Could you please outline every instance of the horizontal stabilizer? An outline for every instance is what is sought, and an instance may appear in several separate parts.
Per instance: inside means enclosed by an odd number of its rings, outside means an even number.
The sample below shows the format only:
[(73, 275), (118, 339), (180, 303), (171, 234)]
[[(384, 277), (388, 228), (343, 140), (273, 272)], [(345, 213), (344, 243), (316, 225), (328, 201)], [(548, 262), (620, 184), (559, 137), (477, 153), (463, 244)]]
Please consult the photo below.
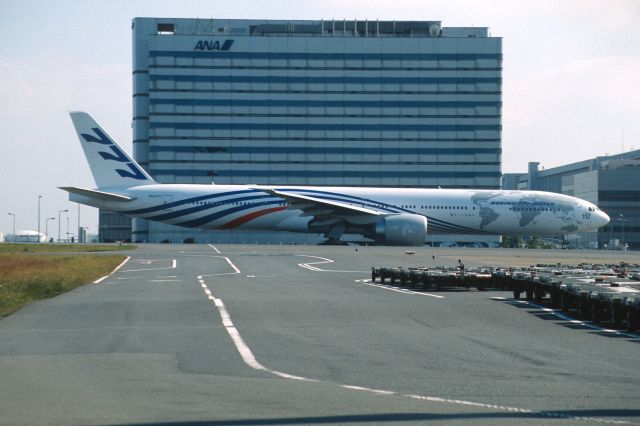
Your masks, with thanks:
[(130, 197), (102, 191), (82, 188), (74, 187), (58, 187), (61, 189), (71, 193), (89, 197), (96, 199), (107, 201), (113, 201), (124, 202), (133, 200), (134, 198)]

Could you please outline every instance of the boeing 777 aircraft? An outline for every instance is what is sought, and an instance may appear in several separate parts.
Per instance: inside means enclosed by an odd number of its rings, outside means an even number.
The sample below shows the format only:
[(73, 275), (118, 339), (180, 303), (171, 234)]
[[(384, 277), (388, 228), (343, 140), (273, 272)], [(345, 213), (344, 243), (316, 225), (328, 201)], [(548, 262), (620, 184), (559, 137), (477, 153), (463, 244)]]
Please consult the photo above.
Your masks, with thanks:
[(214, 230), (229, 229), (304, 232), (322, 234), (328, 239), (337, 240), (344, 234), (358, 234), (379, 244), (392, 245), (423, 245), (427, 232), (446, 234), (504, 234), (550, 236), (589, 231), (608, 224), (610, 218), (592, 203), (563, 194), (535, 191), (459, 189), (434, 189), (247, 185), (158, 184), (128, 155), (123, 151), (86, 112), (71, 112), (71, 117), (98, 188), (61, 187), (69, 192), (71, 201), (140, 218), (186, 227)]

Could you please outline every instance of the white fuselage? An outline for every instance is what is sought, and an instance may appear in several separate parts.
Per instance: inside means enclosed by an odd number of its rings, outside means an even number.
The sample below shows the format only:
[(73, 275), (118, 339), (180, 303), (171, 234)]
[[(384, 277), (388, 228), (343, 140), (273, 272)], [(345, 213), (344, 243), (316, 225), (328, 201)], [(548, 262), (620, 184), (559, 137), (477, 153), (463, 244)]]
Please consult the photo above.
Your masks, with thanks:
[(152, 184), (127, 188), (100, 188), (105, 191), (130, 197), (131, 201), (107, 201), (73, 193), (70, 200), (132, 216), (179, 226), (204, 229), (277, 230), (297, 232), (315, 232), (310, 225), (312, 215), (306, 214), (280, 197), (271, 194), (261, 189), (273, 189), (281, 192), (308, 196), (378, 211), (382, 214), (416, 214), (427, 218), (428, 232), (442, 234), (504, 234), (550, 236), (593, 230), (609, 222), (608, 216), (591, 203), (574, 197), (549, 192), (458, 189), (434, 189), (282, 186), (233, 185)]

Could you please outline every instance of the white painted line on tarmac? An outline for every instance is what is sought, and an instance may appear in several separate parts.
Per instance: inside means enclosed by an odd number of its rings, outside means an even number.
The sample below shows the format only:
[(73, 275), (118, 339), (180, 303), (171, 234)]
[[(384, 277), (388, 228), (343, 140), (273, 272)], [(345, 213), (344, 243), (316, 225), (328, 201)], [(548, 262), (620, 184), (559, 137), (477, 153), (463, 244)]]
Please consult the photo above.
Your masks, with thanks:
[(237, 266), (227, 257), (223, 256), (210, 256), (208, 257), (216, 258), (220, 258), (225, 259), (225, 260), (234, 271), (232, 272), (217, 273), (213, 274), (201, 275), (204, 277), (218, 276), (233, 275), (241, 274), (241, 272)]
[(273, 374), (282, 378), (293, 380), (311, 382), (319, 382), (319, 380), (311, 379), (300, 376), (293, 375), (286, 373), (281, 372), (274, 370), (266, 370), (272, 374)]
[(361, 391), (365, 391), (383, 395), (396, 395), (397, 393), (392, 391), (388, 391), (382, 390), (372, 389), (364, 387), (359, 386), (347, 385), (341, 385), (342, 388), (353, 390)]
[(215, 253), (221, 254), (221, 251), (215, 246), (211, 244), (207, 244), (215, 251), (217, 252)]
[[(240, 270), (228, 257), (224, 256), (207, 256), (205, 257), (214, 258), (219, 258), (224, 259), (233, 270), (233, 272), (228, 272), (212, 274), (202, 275), (200, 276), (202, 277), (220, 276), (229, 275), (234, 275), (241, 274)], [(214, 246), (210, 244), (209, 245), (218, 253), (220, 253), (220, 251)]]
[[(177, 267), (177, 261), (176, 259), (172, 259), (172, 263), (170, 267), (148, 268), (140, 269), (136, 269), (121, 271), (122, 272), (131, 272), (152, 271), (174, 269), (178, 268)], [(140, 262), (150, 264), (156, 262), (163, 262), (166, 260), (145, 260)]]
[(318, 259), (322, 261), (301, 263), (297, 266), (316, 272), (327, 272), (350, 273), (366, 273), (369, 271), (356, 271), (340, 270), (336, 270), (322, 269), (311, 265), (325, 264), (334, 263), (334, 261), (330, 259), (318, 256), (296, 254), (295, 256), (306, 257)]
[[(169, 276), (164, 276), (161, 275), (154, 277), (154, 279), (149, 282), (156, 281), (163, 281), (161, 280), (170, 281), (182, 281), (178, 279), (180, 279), (184, 277), (171, 275)], [(120, 281), (127, 281), (145, 279), (149, 277), (141, 276), (128, 276), (126, 277), (118, 277), (114, 278), (115, 280)]]
[(112, 275), (116, 272), (130, 260), (131, 258), (130, 256), (126, 256), (128, 257), (116, 267), (112, 272), (105, 276), (93, 282), (94, 284), (98, 284)]
[(233, 342), (238, 352), (245, 363), (250, 367), (256, 370), (264, 371), (285, 379), (301, 381), (318, 382), (316, 380), (290, 374), (269, 369), (264, 366), (257, 361), (251, 350), (242, 338), (240, 334), (234, 325), (226, 308), (222, 300), (215, 298), (204, 281), (203, 276), (199, 276), (198, 279), (203, 289), (218, 311), (221, 318), (222, 323)]
[(430, 293), (422, 292), (418, 292), (406, 289), (400, 288), (390, 285), (371, 282), (367, 279), (363, 279), (354, 281), (366, 285), (383, 289), (400, 293), (425, 296), (440, 299), (446, 298), (443, 296)]
[(403, 394), (392, 391), (376, 389), (361, 386), (340, 384), (318, 380), (290, 374), (267, 368), (258, 361), (234, 325), (222, 300), (214, 297), (204, 280), (204, 274), (197, 277), (201, 286), (218, 311), (224, 326), (242, 359), (252, 369), (266, 372), (285, 379), (309, 382), (333, 384), (351, 390), (372, 393), (377, 395), (402, 397), (425, 401), (493, 410), (529, 414), (542, 417), (554, 417), (587, 422), (611, 424), (629, 424), (629, 422), (593, 417), (580, 417), (514, 407), (497, 405), (425, 395)]
[(236, 266), (228, 257), (224, 257), (224, 258), (230, 266), (234, 269), (235, 273), (240, 274), (241, 272)]

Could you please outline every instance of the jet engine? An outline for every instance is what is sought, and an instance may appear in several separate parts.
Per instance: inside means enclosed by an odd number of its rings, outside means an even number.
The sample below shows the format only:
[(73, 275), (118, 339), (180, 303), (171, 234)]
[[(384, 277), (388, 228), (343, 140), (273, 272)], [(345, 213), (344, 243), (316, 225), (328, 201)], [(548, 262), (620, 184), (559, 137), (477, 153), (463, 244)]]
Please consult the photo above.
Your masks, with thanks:
[(415, 214), (397, 214), (382, 217), (375, 225), (375, 241), (380, 244), (389, 245), (420, 246), (424, 245), (427, 231), (427, 221), (426, 217)]

